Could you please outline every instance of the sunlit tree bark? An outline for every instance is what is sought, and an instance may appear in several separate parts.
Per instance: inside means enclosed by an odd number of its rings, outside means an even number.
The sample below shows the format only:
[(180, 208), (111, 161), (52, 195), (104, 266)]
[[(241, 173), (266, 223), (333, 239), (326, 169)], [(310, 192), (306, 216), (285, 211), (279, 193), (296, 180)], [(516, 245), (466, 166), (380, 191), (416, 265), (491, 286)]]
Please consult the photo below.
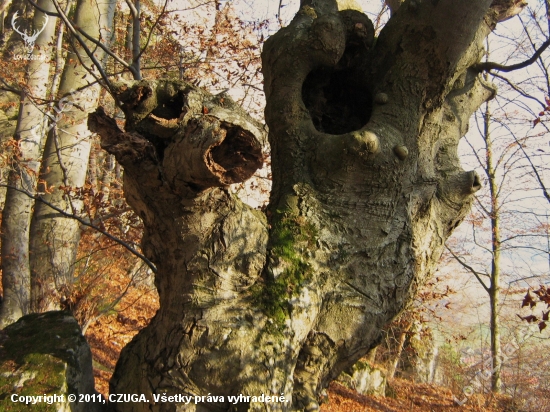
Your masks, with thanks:
[[(409, 1), (400, 6), (375, 42), (373, 25), (365, 15), (353, 10), (339, 11), (334, 0), (303, 1), (294, 21), (266, 42), (263, 53), (264, 85), (267, 99), (266, 116), (272, 153), (273, 189), (266, 215), (242, 204), (226, 189), (229, 184), (245, 180), (261, 165), (261, 129), (224, 96), (211, 96), (185, 83), (165, 81), (118, 84), (116, 93), (127, 118), (124, 132), (101, 109), (90, 118), (90, 127), (102, 136), (102, 146), (124, 166), (125, 197), (144, 221), (143, 252), (157, 265), (156, 282), (162, 306), (151, 323), (123, 350), (110, 386), (113, 393), (142, 393), (152, 400), (155, 394), (205, 396), (199, 403), (109, 404), (116, 411), (318, 410), (318, 394), (328, 383), (378, 343), (382, 327), (397, 315), (434, 269), (448, 236), (464, 217), (480, 184), (476, 174), (461, 169), (456, 150), (473, 112), (496, 92), (475, 67), (483, 54), (483, 41), (499, 19), (489, 0)], [(227, 397), (239, 395), (284, 395), (289, 402), (248, 401), (233, 405)]]
[[(0, 312), (0, 329), (16, 321), (23, 315), (28, 313), (30, 302), (30, 274), (29, 257), (30, 223), (34, 201), (28, 194), (35, 195), (38, 175), (46, 130), (46, 124), (43, 120), (46, 112), (49, 89), (47, 85), (50, 74), (50, 63), (53, 51), (51, 45), (54, 41), (56, 18), (48, 19), (44, 13), (37, 11), (34, 16), (32, 29), (21, 30), (21, 22), (16, 20), (21, 32), (25, 34), (43, 29), (37, 38), (32, 50), (23, 50), (22, 56), (30, 58), (27, 68), (25, 88), (21, 89), (18, 120), (14, 137), (17, 147), (13, 147), (13, 159), (8, 180), (9, 187), (7, 191), (3, 214), (2, 225), (0, 229), (1, 239), (2, 273), (3, 301)], [(51, 2), (44, 0), (39, 3), (47, 10), (54, 10)]]
[[(91, 145), (91, 134), (87, 127), (87, 116), (98, 105), (100, 85), (95, 81), (99, 77), (90, 57), (83, 49), (83, 45), (72, 39), (73, 49), (67, 54), (67, 60), (61, 77), (58, 94), (59, 99), (58, 113), (50, 130), (45, 146), (40, 175), (44, 200), (68, 213), (79, 214), (82, 210), (82, 200), (77, 191), (84, 186)], [(31, 225), (30, 262), (31, 268), (32, 310), (36, 312), (57, 309), (68, 295), (67, 287), (72, 281), (76, 252), (80, 236), (79, 222), (56, 213), (45, 202), (38, 202), (35, 207)], [(95, 39), (99, 39), (108, 46), (113, 22), (115, 2), (111, 0), (97, 3), (83, 0), (77, 1), (74, 17), (74, 24)], [(92, 42), (86, 42), (85, 46), (91, 50), (100, 62), (104, 52)]]

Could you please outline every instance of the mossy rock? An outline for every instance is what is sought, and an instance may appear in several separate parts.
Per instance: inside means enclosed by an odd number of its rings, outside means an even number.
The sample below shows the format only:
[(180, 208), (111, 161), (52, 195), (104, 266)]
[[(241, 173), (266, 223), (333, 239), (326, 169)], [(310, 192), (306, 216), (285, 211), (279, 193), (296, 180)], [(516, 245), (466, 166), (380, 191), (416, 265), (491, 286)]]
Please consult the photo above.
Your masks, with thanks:
[[(0, 411), (15, 411), (98, 412), (102, 410), (103, 402), (86, 402), (68, 403), (68, 394), (74, 394), (78, 400), (81, 394), (95, 395), (94, 400), (99, 400), (94, 385), (91, 351), (76, 320), (67, 312), (56, 311), (40, 314), (32, 314), (23, 317), (17, 322), (0, 331)], [(24, 396), (49, 397), (40, 399), (35, 398), (35, 404), (25, 404)], [(50, 396), (58, 395), (56, 399)]]
[(367, 362), (360, 360), (349, 369), (341, 374), (338, 379), (338, 382), (351, 389), (355, 390), (359, 393), (365, 395), (385, 396), (387, 381), (384, 372), (378, 368), (372, 367)]

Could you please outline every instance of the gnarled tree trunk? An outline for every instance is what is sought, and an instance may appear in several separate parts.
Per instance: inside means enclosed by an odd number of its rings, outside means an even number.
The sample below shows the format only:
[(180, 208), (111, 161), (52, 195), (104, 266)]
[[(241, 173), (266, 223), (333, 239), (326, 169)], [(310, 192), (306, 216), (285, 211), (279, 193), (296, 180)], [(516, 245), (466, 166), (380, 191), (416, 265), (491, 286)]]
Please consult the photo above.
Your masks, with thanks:
[[(465, 134), (471, 114), (496, 92), (473, 69), (483, 53), (483, 40), (494, 26), (498, 15), (490, 9), (491, 0), (405, 1), (374, 43), (373, 27), (367, 17), (356, 11), (338, 11), (334, 0), (305, 1), (292, 23), (267, 41), (263, 53), (266, 98), (273, 169), (273, 187), (267, 216), (244, 205), (228, 193), (226, 185), (248, 178), (261, 163), (259, 129), (224, 96), (211, 97), (186, 84), (175, 82), (141, 82), (117, 87), (127, 120), (125, 133), (100, 110), (90, 119), (90, 127), (102, 136), (102, 144), (124, 167), (125, 196), (144, 221), (143, 253), (157, 265), (156, 282), (162, 304), (155, 318), (123, 351), (110, 385), (113, 393), (144, 393), (150, 403), (111, 403), (113, 411), (318, 410), (318, 392), (377, 343), (382, 327), (399, 312), (421, 283), (430, 275), (452, 230), (461, 222), (480, 183), (475, 173), (462, 171), (456, 152), (459, 139)], [(160, 394), (193, 396), (190, 403), (153, 400)], [(264, 402), (252, 396), (277, 395), (276, 402)], [(228, 398), (239, 394), (251, 396), (245, 401)]]

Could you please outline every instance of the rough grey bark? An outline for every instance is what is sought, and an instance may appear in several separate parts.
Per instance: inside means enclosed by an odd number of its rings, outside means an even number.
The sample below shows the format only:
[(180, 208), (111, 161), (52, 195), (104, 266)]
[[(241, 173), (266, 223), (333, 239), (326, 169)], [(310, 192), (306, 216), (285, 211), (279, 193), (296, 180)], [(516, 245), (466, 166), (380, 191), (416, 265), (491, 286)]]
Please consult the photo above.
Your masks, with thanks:
[[(466, 132), (469, 117), (480, 104), (493, 95), (494, 90), (470, 68), (482, 55), (482, 40), (489, 32), (488, 2), (406, 3), (384, 28), (373, 49), (365, 31), (369, 25), (360, 15), (342, 12), (339, 19), (334, 13), (320, 13), (306, 4), (292, 24), (266, 44), (264, 66), (267, 103), (266, 118), (270, 126), (274, 184), (271, 202), (272, 210), (281, 208), (288, 197), (296, 196), (300, 215), (304, 215), (321, 229), (316, 264), (322, 259), (326, 273), (319, 278), (328, 279), (326, 290), (318, 289), (320, 311), (302, 348), (294, 373), (294, 396), (300, 406), (315, 408), (316, 394), (345, 366), (354, 362), (375, 343), (382, 326), (399, 312), (416, 288), (431, 272), (440, 255), (443, 242), (462, 219), (479, 184), (477, 176), (460, 168), (456, 151), (459, 139)], [(368, 113), (367, 121), (348, 127), (364, 112)], [(285, 36), (300, 40), (288, 41)], [(348, 96), (339, 95), (344, 89)]]
[[(117, 87), (127, 120), (125, 133), (100, 110), (90, 118), (90, 127), (102, 136), (102, 144), (124, 167), (124, 191), (128, 202), (143, 219), (145, 230), (142, 247), (145, 255), (157, 265), (156, 282), (162, 305), (152, 322), (123, 350), (110, 386), (113, 393), (144, 393), (152, 402), (154, 394), (205, 396), (199, 403), (110, 404), (114, 411), (318, 410), (318, 394), (328, 383), (377, 344), (383, 326), (399, 313), (418, 287), (432, 272), (448, 236), (468, 211), (473, 193), (481, 187), (475, 173), (461, 170), (456, 148), (472, 113), (496, 92), (473, 68), (483, 55), (483, 40), (497, 21), (489, 0), (447, 0), (404, 3), (374, 42), (372, 23), (361, 13), (350, 10), (338, 12), (335, 0), (303, 1), (295, 20), (266, 42), (263, 53), (267, 121), (272, 154), (273, 188), (266, 216), (245, 206), (227, 192), (226, 185), (246, 179), (261, 163), (259, 130), (225, 96), (209, 96), (182, 82), (137, 82)], [(233, 405), (227, 396), (284, 395), (289, 402), (262, 402), (253, 398)], [(207, 395), (222, 396), (215, 401)]]
[[(140, 82), (131, 87), (122, 84), (117, 87), (127, 117), (126, 132), (119, 131), (115, 122), (100, 111), (90, 119), (90, 128), (102, 135), (102, 146), (115, 156), (124, 169), (124, 187), (126, 198), (143, 220), (145, 229), (142, 248), (148, 256), (155, 256), (158, 273), (156, 284), (162, 298), (162, 308), (145, 331), (124, 350), (130, 357), (123, 362), (134, 371), (128, 374), (121, 368), (115, 380), (121, 381), (115, 393), (131, 387), (151, 398), (151, 393), (174, 393), (180, 385), (175, 382), (188, 381), (189, 388), (208, 387), (226, 388), (219, 395), (235, 393), (243, 382), (227, 383), (227, 377), (237, 373), (254, 385), (250, 377), (264, 375), (265, 367), (252, 363), (248, 367), (240, 357), (241, 348), (254, 348), (258, 353), (273, 350), (258, 333), (268, 323), (267, 318), (253, 302), (250, 289), (259, 279), (264, 266), (267, 237), (267, 224), (264, 214), (245, 205), (224, 188), (229, 184), (248, 179), (262, 163), (261, 145), (262, 129), (225, 96), (210, 96), (185, 83), (160, 82), (156, 83)], [(168, 346), (174, 351), (188, 347), (190, 356), (164, 364), (163, 354)], [(187, 371), (180, 368), (182, 362), (199, 372), (200, 377), (186, 378)], [(132, 354), (147, 358), (145, 367), (135, 365)], [(215, 370), (211, 368), (222, 355), (225, 363)], [(137, 410), (148, 405), (127, 404), (128, 410)], [(205, 344), (204, 357), (194, 350)], [(174, 249), (165, 255), (166, 245), (174, 245)], [(154, 380), (153, 388), (148, 384), (149, 378)], [(227, 339), (234, 334), (240, 339)], [(152, 342), (155, 348), (146, 348)]]
[[(64, 66), (60, 81), (58, 95), (61, 102), (55, 123), (49, 132), (43, 154), (40, 176), (45, 186), (49, 188), (42, 196), (45, 201), (64, 210), (69, 213), (78, 214), (82, 211), (83, 204), (78, 195), (78, 190), (84, 186), (91, 145), (91, 134), (87, 128), (87, 116), (98, 104), (100, 86), (96, 84), (91, 59), (84, 51), (82, 46), (74, 41), (74, 46), (66, 59), (72, 63)], [(80, 239), (80, 227), (77, 221), (60, 215), (40, 201), (35, 207), (31, 225), (30, 261), (31, 271), (31, 308), (36, 312), (59, 309), (68, 292), (67, 288), (71, 284), (78, 243)], [(76, 3), (74, 23), (94, 38), (100, 39), (107, 44), (111, 36), (111, 28), (113, 23), (115, 0), (96, 3), (82, 0)], [(86, 46), (92, 50), (100, 62), (105, 52), (89, 41)]]
[[(45, 125), (43, 121), (47, 107), (48, 88), (47, 84), (50, 73), (50, 59), (52, 52), (51, 44), (55, 35), (56, 18), (51, 18), (36, 40), (33, 51), (21, 54), (35, 59), (29, 60), (26, 70), (26, 87), (21, 91), (18, 118), (14, 138), (18, 147), (13, 148), (11, 168), (7, 182), (11, 187), (7, 189), (5, 202), (2, 213), (1, 238), (2, 272), (3, 300), (0, 312), (0, 329), (14, 322), (29, 311), (30, 297), (30, 280), (29, 249), (30, 223), (34, 201), (24, 191), (33, 195), (36, 190), (38, 172), (44, 143)], [(38, 11), (34, 14), (33, 27), (37, 30), (45, 25), (45, 15)], [(39, 1), (41, 6), (50, 11), (54, 8), (49, 1)], [(47, 59), (37, 59), (41, 55)]]

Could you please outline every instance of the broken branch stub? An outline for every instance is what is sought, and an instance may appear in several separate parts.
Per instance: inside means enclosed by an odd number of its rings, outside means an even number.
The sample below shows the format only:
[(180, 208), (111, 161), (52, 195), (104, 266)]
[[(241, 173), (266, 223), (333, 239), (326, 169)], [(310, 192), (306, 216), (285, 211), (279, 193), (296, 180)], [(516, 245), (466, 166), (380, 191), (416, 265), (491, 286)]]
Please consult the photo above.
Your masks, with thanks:
[[(146, 156), (150, 160), (154, 157), (161, 177), (175, 193), (197, 192), (210, 187), (224, 186), (248, 180), (263, 163), (262, 144), (265, 140), (261, 126), (248, 115), (226, 95), (214, 96), (187, 83), (181, 82), (158, 81), (154, 82), (139, 81), (139, 82), (116, 84), (115, 91), (126, 116), (126, 132), (121, 131), (114, 120), (105, 115), (102, 109), (91, 115), (89, 122), (90, 129), (101, 136), (103, 148), (116, 156), (118, 161), (125, 166), (135, 162), (139, 162), (143, 144), (154, 149), (154, 156)], [(156, 178), (160, 176), (142, 175), (139, 179)], [(133, 163), (133, 170), (141, 174)]]
[(239, 126), (224, 121), (210, 115), (193, 117), (188, 123), (183, 134), (174, 140), (173, 144), (165, 150), (164, 164), (166, 171), (166, 178), (176, 188), (181, 185), (191, 183), (202, 188), (228, 185), (244, 181), (251, 177), (257, 169), (261, 167), (263, 160), (260, 144), (253, 134)]

